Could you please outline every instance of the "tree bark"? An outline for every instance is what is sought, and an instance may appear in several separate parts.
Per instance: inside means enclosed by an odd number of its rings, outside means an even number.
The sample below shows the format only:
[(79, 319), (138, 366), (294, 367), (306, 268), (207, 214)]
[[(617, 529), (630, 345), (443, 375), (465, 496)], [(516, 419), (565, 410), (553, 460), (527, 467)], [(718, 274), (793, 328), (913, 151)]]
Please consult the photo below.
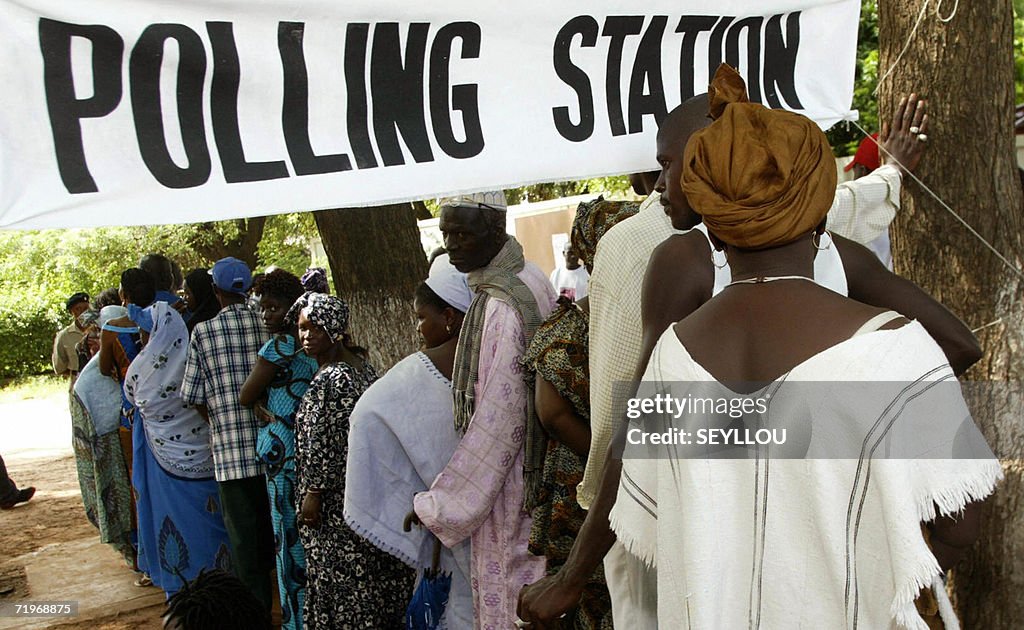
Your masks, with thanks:
[(407, 203), (375, 207), (317, 211), (314, 216), (328, 260), (337, 293), (349, 303), (351, 310), (351, 333), (356, 342), (369, 350), (371, 362), (381, 373), (418, 348), (418, 338), (412, 302), (415, 287), (426, 278), (428, 268), (420, 241), (413, 205)]
[[(929, 149), (915, 174), (1019, 270), (1024, 257), (1022, 192), (1015, 159), (1013, 117), (1014, 109), (1013, 14), (1011, 0), (978, 0), (941, 4), (943, 18), (956, 11), (948, 24), (938, 19), (932, 2), (916, 34), (912, 34), (922, 3), (886, 0), (879, 3), (880, 77), (890, 70), (909, 38), (911, 44), (880, 89), (880, 119), (889, 120), (901, 96), (914, 92), (929, 100)], [(1012, 628), (1024, 618), (1024, 512), (1021, 462), (1024, 439), (1019, 384), (1024, 373), (1021, 362), (1024, 337), (1021, 314), (1022, 280), (922, 188), (910, 182), (904, 187), (903, 206), (894, 223), (892, 238), (896, 271), (922, 286), (976, 329), (986, 356), (967, 374), (967, 380), (978, 381), (978, 387), (965, 387), (977, 423), (1002, 462), (1006, 477), (986, 506), (981, 537), (954, 572), (952, 591), (965, 628)]]

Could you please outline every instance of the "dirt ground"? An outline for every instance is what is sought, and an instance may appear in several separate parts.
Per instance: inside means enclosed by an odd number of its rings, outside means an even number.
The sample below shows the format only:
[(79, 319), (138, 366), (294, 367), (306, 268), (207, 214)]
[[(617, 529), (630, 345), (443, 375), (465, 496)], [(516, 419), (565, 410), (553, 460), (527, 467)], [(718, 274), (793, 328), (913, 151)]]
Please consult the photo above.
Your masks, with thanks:
[[(16, 459), (8, 465), (10, 475), (20, 487), (35, 486), (38, 490), (32, 501), (9, 511), (0, 511), (0, 585), (16, 587), (14, 592), (3, 596), (4, 600), (23, 599), (46, 599), (46, 594), (32, 592), (25, 578), (24, 567), (15, 559), (59, 543), (65, 543), (98, 537), (97, 531), (86, 518), (80, 497), (73, 455), (65, 455), (53, 458)], [(162, 604), (133, 611), (112, 614), (99, 618), (68, 620), (54, 620), (48, 626), (65, 629), (130, 630), (145, 630), (162, 628), (159, 616), (163, 609)], [(126, 577), (131, 570), (125, 566)]]
[[(99, 543), (98, 531), (87, 521), (81, 501), (74, 458), (71, 449), (71, 431), (65, 392), (52, 390), (38, 397), (0, 404), (0, 449), (10, 476), (19, 487), (34, 486), (38, 489), (32, 500), (11, 510), (0, 511), (0, 587), (15, 589), (0, 596), (0, 601), (55, 600), (55, 593), (64, 593), (69, 600), (80, 592), (85, 594), (90, 580), (110, 596), (97, 599), (95, 592), (89, 593), (91, 601), (99, 608), (83, 612), (78, 618), (26, 619), (0, 618), (0, 628), (51, 627), (81, 630), (149, 630), (162, 628), (163, 594), (156, 588), (140, 588), (130, 585), (135, 576), (111, 548)], [(104, 580), (116, 582), (121, 588), (108, 589)]]

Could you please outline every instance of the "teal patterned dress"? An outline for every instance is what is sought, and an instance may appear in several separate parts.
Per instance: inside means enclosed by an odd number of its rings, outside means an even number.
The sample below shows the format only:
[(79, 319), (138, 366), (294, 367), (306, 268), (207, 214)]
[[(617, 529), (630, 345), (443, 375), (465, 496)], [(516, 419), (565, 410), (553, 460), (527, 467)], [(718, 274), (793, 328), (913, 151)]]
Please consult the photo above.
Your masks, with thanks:
[(302, 626), (302, 614), (306, 581), (306, 561), (296, 522), (296, 484), (294, 423), (296, 410), (319, 365), (298, 347), (294, 336), (278, 334), (271, 338), (260, 351), (259, 356), (276, 366), (277, 372), (268, 390), (267, 408), (275, 417), (274, 421), (260, 429), (257, 442), (257, 451), (265, 466), (275, 539), (277, 568), (282, 614), (282, 629), (299, 630)]

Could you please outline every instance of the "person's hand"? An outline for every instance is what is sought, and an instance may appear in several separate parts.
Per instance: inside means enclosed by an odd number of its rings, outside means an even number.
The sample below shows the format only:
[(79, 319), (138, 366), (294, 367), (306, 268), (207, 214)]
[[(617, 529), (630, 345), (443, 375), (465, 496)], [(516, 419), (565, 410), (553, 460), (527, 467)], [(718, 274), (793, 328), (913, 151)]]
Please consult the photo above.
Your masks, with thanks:
[(314, 528), (320, 526), (321, 510), (321, 495), (317, 492), (307, 492), (304, 497), (301, 505), (300, 512), (297, 520), (299, 525), (303, 525)]
[(901, 171), (901, 174), (914, 171), (919, 163), (928, 143), (927, 133), (929, 120), (926, 111), (926, 101), (919, 99), (915, 94), (902, 98), (893, 117), (891, 125), (884, 122), (879, 137), (881, 164), (891, 164)]
[(86, 346), (87, 352), (90, 357), (94, 355), (98, 352), (100, 348), (100, 344), (99, 335), (90, 333), (90, 334), (86, 336)]
[(414, 509), (405, 516), (403, 523), (403, 531), (407, 532), (411, 531), (412, 526), (422, 527), (422, 523)]
[(258, 402), (254, 407), (253, 410), (260, 426), (266, 426), (275, 421), (275, 417), (265, 406), (262, 402)]
[(524, 585), (519, 594), (517, 610), (518, 617), (528, 625), (529, 630), (540, 630), (559, 628), (559, 619), (578, 606), (584, 585), (575, 584), (564, 578), (562, 573), (557, 573), (551, 576), (545, 577), (531, 585)]

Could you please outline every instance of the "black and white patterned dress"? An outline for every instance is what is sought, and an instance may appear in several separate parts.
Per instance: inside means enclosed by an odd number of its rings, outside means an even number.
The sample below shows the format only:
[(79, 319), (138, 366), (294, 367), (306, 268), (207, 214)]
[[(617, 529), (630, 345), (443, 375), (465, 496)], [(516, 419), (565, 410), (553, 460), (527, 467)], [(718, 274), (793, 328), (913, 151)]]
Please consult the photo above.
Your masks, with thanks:
[(307, 488), (318, 488), (322, 491), (321, 519), (318, 527), (300, 526), (300, 535), (306, 553), (307, 581), (304, 610), (304, 626), (310, 630), (329, 629), (371, 628), (382, 630), (405, 627), (404, 614), (411, 595), (415, 577), (414, 572), (398, 559), (378, 549), (355, 533), (345, 524), (343, 516), (344, 491), (350, 414), (359, 397), (378, 378), (375, 370), (368, 364), (358, 369), (342, 362), (323, 366), (312, 381), (296, 414), (295, 428), (297, 444), (298, 511)]

